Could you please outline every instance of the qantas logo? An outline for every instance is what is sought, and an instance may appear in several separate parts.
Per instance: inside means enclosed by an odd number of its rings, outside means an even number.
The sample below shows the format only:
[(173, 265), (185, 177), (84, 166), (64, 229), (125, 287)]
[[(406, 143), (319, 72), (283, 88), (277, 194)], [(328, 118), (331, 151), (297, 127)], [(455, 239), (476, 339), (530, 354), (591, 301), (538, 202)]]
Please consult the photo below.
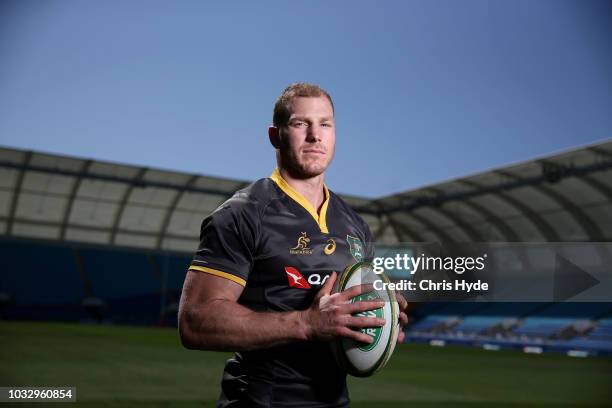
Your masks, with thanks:
[(289, 286), (292, 287), (306, 289), (310, 289), (312, 285), (323, 285), (329, 277), (329, 275), (325, 275), (324, 277), (317, 273), (313, 273), (309, 275), (307, 280), (302, 276), (298, 269), (290, 266), (285, 266), (285, 270), (289, 282)]
[(285, 271), (287, 275), (290, 287), (293, 287), (305, 289), (310, 289), (311, 287), (310, 285), (304, 278), (296, 268), (288, 266), (285, 266)]

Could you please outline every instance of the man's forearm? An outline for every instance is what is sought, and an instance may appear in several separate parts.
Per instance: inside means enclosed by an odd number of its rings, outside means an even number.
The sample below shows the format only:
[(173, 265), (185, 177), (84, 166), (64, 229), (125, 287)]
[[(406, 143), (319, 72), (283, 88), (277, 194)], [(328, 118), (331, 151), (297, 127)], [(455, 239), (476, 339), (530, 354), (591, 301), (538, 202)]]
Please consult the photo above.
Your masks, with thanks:
[(193, 308), (182, 308), (179, 312), (179, 329), (182, 342), (187, 348), (226, 351), (242, 351), (270, 347), (308, 339), (308, 331), (301, 312), (296, 311), (286, 312), (255, 312), (233, 301), (221, 299), (214, 299)]

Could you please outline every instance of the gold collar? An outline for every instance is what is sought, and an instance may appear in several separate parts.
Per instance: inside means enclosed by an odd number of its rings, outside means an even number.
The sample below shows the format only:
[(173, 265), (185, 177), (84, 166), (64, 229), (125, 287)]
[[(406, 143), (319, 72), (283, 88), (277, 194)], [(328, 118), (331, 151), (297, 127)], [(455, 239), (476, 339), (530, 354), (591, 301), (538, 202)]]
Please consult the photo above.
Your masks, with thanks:
[(325, 198), (318, 215), (317, 212), (310, 202), (301, 194), (288, 184), (286, 180), (281, 175), (277, 167), (270, 177), (278, 186), (281, 190), (295, 201), (307, 211), (308, 211), (318, 225), (321, 231), (326, 234), (329, 233), (326, 222), (326, 215), (330, 197), (329, 190), (324, 183), (324, 190)]

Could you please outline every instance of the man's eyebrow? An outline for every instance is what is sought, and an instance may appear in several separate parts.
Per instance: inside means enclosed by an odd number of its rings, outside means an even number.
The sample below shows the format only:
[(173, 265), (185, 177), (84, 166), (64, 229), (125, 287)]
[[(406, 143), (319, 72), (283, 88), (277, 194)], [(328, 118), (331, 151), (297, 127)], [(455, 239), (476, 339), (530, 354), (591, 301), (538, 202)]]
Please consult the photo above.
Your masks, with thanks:
[[(289, 119), (289, 121), (299, 120), (304, 121), (308, 121), (312, 118), (299, 116), (294, 116)], [(333, 121), (333, 115), (332, 117), (328, 116), (325, 116), (318, 119), (321, 121)]]

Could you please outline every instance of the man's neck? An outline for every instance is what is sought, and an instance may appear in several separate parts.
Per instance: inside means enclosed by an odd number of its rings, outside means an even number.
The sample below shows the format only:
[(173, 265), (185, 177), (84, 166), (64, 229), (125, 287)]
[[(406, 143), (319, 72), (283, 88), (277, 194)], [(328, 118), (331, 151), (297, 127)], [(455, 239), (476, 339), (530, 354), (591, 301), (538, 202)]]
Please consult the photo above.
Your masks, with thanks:
[(324, 174), (306, 179), (301, 179), (293, 178), (284, 168), (279, 168), (279, 172), (282, 177), (289, 185), (303, 196), (315, 208), (318, 214), (325, 199), (324, 187)]

